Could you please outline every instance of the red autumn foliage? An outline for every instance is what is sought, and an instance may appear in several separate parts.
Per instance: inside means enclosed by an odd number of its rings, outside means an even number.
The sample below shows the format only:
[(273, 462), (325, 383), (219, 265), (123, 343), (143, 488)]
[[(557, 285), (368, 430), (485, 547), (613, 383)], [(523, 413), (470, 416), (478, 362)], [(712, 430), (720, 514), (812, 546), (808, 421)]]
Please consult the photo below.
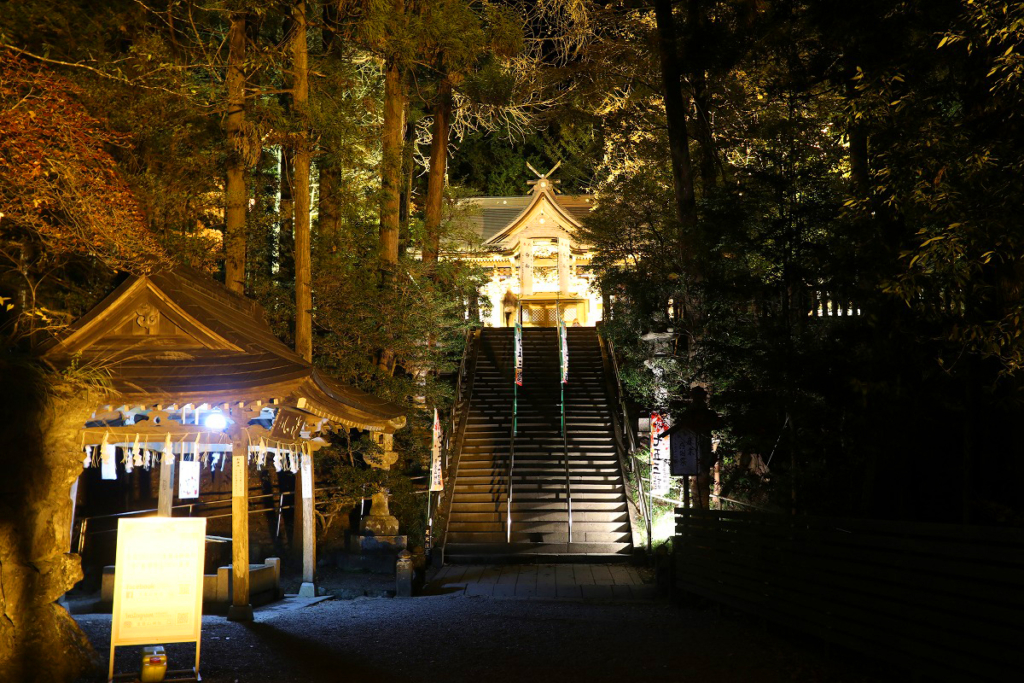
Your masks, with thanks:
[(76, 84), (44, 67), (0, 51), (0, 234), (9, 239), (16, 233), (37, 241), (52, 257), (91, 256), (114, 269), (141, 272), (157, 269), (167, 258), (146, 225), (138, 204), (120, 175), (107, 146), (122, 144), (120, 136), (105, 129), (102, 122), (90, 115), (76, 98), (81, 91)]

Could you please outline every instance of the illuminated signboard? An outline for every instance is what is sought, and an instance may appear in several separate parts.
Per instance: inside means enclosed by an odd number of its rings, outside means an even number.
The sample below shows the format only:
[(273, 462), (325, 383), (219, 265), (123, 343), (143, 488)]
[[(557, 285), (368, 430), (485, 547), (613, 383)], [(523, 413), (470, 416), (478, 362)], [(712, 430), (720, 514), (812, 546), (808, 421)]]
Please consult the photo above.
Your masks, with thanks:
[(206, 518), (144, 518), (119, 520), (118, 527), (111, 641), (111, 646), (156, 644), (199, 641), (201, 632)]
[(305, 414), (289, 408), (283, 407), (279, 409), (270, 434), (270, 438), (281, 440), (293, 440), (301, 438), (301, 432), (305, 426), (306, 418)]

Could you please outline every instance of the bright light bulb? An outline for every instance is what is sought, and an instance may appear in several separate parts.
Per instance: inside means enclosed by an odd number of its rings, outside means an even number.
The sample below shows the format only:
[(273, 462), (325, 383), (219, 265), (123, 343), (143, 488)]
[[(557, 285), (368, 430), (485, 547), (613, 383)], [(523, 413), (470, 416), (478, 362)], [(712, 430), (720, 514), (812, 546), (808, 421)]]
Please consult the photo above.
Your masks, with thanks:
[(204, 418), (204, 425), (208, 428), (214, 430), (223, 430), (227, 425), (227, 421), (224, 415), (219, 412), (213, 412)]

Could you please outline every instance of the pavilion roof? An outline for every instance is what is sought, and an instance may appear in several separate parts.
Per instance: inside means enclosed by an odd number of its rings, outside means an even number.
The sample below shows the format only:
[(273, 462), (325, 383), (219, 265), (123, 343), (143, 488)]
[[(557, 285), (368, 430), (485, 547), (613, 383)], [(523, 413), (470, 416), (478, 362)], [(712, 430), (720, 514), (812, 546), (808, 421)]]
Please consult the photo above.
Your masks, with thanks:
[(75, 357), (109, 374), (111, 387), (125, 404), (207, 404), (263, 402), (295, 407), (344, 426), (375, 431), (393, 432), (406, 424), (403, 408), (328, 377), (280, 341), (269, 327), (262, 307), (254, 301), (233, 292), (203, 273), (182, 266), (150, 276), (131, 276), (45, 350), (44, 357), (56, 365), (68, 364)]

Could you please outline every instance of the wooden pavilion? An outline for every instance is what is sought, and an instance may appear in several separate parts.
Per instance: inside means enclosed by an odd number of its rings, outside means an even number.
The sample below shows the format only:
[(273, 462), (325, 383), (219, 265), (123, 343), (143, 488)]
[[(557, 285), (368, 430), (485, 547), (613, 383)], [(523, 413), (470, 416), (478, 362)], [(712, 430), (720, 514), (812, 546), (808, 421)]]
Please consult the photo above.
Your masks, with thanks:
[(296, 474), (296, 504), (302, 503), (303, 594), (315, 594), (315, 548), (313, 456), (331, 430), (369, 430), (390, 457), (393, 432), (406, 424), (402, 408), (325, 376), (281, 342), (271, 331), (261, 306), (199, 272), (181, 267), (154, 275), (130, 277), (46, 350), (43, 357), (59, 368), (75, 363), (98, 369), (108, 376), (115, 401), (97, 406), (91, 420), (81, 430), (86, 467), (93, 463), (116, 472), (115, 456), (120, 448), (125, 470), (149, 461), (159, 468), (158, 515), (172, 515), (176, 461), (204, 459), (211, 453), (232, 455), (232, 595), (229, 619), (252, 619), (249, 589), (249, 476), (251, 467), (263, 467), (269, 456), (279, 469), (285, 462)]

